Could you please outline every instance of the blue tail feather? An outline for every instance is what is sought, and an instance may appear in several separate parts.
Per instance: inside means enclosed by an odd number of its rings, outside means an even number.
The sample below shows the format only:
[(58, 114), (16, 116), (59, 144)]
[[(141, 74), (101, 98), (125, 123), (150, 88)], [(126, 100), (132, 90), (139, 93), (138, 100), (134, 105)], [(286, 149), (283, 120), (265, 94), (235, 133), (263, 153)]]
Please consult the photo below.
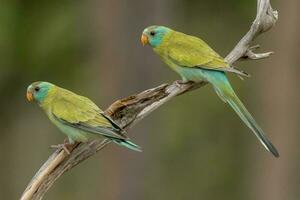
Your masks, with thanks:
[(135, 151), (142, 152), (142, 151), (141, 147), (127, 140), (113, 140), (115, 143), (121, 146), (123, 146)]
[(274, 146), (265, 135), (263, 131), (249, 112), (243, 104), (235, 93), (228, 80), (225, 74), (220, 72), (215, 77), (213, 73), (212, 75), (209, 79), (209, 81), (213, 86), (217, 93), (223, 101), (227, 102), (234, 110), (242, 120), (254, 133), (259, 140), (268, 151), (272, 153), (275, 157), (279, 157), (279, 154), (277, 150)]

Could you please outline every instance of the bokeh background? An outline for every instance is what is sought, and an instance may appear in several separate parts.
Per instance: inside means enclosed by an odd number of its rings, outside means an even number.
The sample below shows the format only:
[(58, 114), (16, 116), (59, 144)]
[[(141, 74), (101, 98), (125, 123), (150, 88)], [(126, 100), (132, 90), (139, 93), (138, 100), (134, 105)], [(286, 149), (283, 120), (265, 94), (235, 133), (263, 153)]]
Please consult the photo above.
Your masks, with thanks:
[[(156, 111), (133, 128), (129, 133), (134, 142), (143, 147), (143, 153), (136, 153), (120, 147), (111, 145), (64, 175), (47, 194), (45, 199), (62, 199), (66, 200), (99, 199), (120, 200), (145, 199), (196, 200), (200, 199), (247, 200), (294, 200), (299, 199), (300, 172), (299, 140), (300, 116), (299, 63), (300, 59), (299, 14), (300, 0), (281, 1), (273, 0), (271, 5), (279, 11), (279, 21), (273, 29), (260, 37), (254, 44), (260, 43), (265, 51), (275, 51), (275, 55), (265, 60), (241, 62), (237, 65), (252, 74), (252, 78), (242, 81), (235, 76), (229, 75), (236, 91), (281, 153), (281, 157), (276, 159), (266, 152), (253, 135), (230, 108), (221, 101), (208, 86), (176, 98)], [(178, 79), (177, 75), (166, 67), (152, 51), (149, 47), (142, 47), (139, 41), (140, 35), (145, 26), (156, 24), (166, 25), (178, 30), (202, 37), (224, 57), (248, 30), (256, 13), (256, 0), (154, 0), (150, 1), (108, 0), (89, 0), (85, 1), (63, 0), (42, 1), (34, 0), (0, 0), (0, 149), (0, 199), (18, 199), (33, 175), (52, 152), (49, 146), (63, 141), (64, 137), (49, 121), (37, 105), (28, 103), (25, 98), (26, 87), (33, 81), (42, 80), (51, 82), (91, 98), (104, 109), (116, 100), (158, 85)]]

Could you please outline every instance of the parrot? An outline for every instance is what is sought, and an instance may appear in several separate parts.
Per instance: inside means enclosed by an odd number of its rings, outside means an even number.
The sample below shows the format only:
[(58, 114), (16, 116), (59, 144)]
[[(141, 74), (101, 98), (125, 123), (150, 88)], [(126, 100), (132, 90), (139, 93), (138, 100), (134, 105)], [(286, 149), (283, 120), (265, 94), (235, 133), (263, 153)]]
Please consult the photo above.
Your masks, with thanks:
[(235, 93), (226, 75), (226, 72), (234, 73), (239, 76), (250, 76), (245, 72), (241, 71), (233, 67), (228, 63), (206, 43), (201, 39), (197, 37), (185, 34), (164, 26), (153, 25), (148, 27), (143, 30), (141, 38), (141, 42), (144, 46), (147, 45), (151, 46), (153, 50), (161, 59), (164, 63), (181, 76), (182, 80), (179, 81), (183, 83), (192, 81), (193, 82), (199, 82), (204, 81), (211, 84), (214, 90), (223, 101), (231, 106), (236, 113), (246, 125), (256, 136), (263, 146), (277, 158), (279, 157), (278, 151), (265, 135), (263, 131)]
[(111, 140), (117, 144), (136, 151), (141, 151), (141, 147), (129, 141), (129, 138), (125, 135), (125, 131), (108, 116), (94, 103), (89, 99), (83, 96), (78, 95), (70, 91), (48, 82), (40, 81), (33, 83), (28, 86), (26, 96), (29, 102), (34, 101), (42, 108), (52, 123), (62, 132), (67, 136), (68, 140), (61, 147), (69, 154), (67, 146), (75, 143), (76, 142), (86, 142), (93, 136), (102, 136)]

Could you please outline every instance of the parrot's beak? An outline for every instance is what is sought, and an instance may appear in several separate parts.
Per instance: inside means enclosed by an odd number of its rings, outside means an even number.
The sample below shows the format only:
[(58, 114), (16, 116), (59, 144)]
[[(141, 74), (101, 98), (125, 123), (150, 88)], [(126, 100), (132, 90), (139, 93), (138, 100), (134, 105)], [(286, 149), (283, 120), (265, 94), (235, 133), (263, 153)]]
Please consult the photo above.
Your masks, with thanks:
[(141, 38), (141, 42), (143, 45), (144, 47), (147, 43), (148, 45), (149, 40), (148, 42), (148, 37), (144, 34), (142, 34)]
[(27, 92), (26, 96), (28, 101), (31, 102), (33, 99), (33, 94), (31, 92)]

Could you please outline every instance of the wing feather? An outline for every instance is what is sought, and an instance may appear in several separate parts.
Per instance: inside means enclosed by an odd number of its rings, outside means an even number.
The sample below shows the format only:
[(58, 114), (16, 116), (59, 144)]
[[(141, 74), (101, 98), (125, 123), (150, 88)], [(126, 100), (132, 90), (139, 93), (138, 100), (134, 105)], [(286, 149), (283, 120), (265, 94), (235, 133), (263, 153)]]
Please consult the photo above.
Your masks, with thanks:
[(170, 60), (177, 65), (185, 67), (196, 67), (206, 69), (223, 71), (236, 73), (240, 75), (248, 76), (248, 74), (242, 71), (240, 71), (232, 67), (218, 54), (203, 41), (199, 38), (181, 33), (177, 31), (172, 37), (168, 43), (168, 50), (167, 54)]
[(62, 123), (71, 127), (79, 129), (90, 133), (99, 134), (103, 135), (110, 138), (123, 139), (128, 139), (123, 133), (124, 132), (113, 120), (106, 116), (100, 108), (89, 99), (85, 97), (77, 95), (67, 90), (61, 89), (60, 94), (56, 95), (57, 97), (53, 100), (51, 108), (51, 113), (56, 119)]

